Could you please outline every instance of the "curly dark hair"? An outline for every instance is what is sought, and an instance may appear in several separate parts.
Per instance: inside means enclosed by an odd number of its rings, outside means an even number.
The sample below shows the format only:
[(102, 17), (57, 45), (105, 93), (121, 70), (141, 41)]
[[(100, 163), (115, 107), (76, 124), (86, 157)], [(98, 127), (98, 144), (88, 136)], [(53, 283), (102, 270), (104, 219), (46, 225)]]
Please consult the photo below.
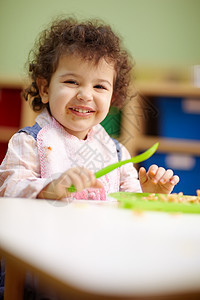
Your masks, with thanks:
[(48, 84), (50, 83), (51, 77), (56, 70), (61, 55), (79, 54), (83, 59), (93, 60), (96, 64), (103, 57), (109, 62), (114, 63), (116, 74), (111, 105), (121, 108), (127, 97), (128, 89), (131, 78), (131, 71), (133, 66), (133, 62), (131, 57), (128, 53), (122, 46), (122, 42), (119, 36), (115, 34), (109, 25), (105, 25), (101, 20), (92, 20), (79, 22), (74, 18), (69, 17), (55, 20), (47, 29), (42, 32), (30, 53), (28, 62), (29, 66), (29, 73), (32, 83), (24, 90), (23, 95), (26, 100), (30, 100), (34, 111), (39, 111), (46, 107), (49, 109), (48, 104), (43, 104), (40, 97), (38, 87), (36, 82), (37, 78), (42, 78), (46, 79)]

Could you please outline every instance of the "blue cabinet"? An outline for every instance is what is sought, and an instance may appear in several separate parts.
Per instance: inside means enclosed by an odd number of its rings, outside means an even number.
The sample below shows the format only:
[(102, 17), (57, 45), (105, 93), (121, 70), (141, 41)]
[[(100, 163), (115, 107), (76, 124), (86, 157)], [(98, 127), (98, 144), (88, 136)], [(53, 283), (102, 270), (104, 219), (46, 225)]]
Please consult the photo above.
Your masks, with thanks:
[(159, 136), (166, 137), (187, 139), (200, 140), (200, 99), (194, 98), (167, 97), (159, 97), (155, 99), (155, 104), (158, 110), (158, 132)]

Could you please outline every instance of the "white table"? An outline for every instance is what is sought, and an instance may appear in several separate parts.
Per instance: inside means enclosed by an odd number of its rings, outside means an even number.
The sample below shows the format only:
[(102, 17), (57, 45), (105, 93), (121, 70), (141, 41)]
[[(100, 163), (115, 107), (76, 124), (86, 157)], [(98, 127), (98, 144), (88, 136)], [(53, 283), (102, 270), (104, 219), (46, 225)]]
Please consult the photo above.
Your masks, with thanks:
[(93, 202), (81, 201), (68, 204), (45, 200), (0, 198), (0, 248), (2, 256), (6, 258), (7, 270), (5, 300), (22, 299), (23, 283), (25, 271), (29, 270), (38, 276), (42, 282), (46, 282), (62, 293), (68, 294), (68, 299), (101, 299), (105, 296), (109, 299), (128, 298), (152, 296), (167, 295), (195, 294), (200, 296), (200, 215), (171, 214), (148, 212), (140, 213), (118, 208), (116, 202)]

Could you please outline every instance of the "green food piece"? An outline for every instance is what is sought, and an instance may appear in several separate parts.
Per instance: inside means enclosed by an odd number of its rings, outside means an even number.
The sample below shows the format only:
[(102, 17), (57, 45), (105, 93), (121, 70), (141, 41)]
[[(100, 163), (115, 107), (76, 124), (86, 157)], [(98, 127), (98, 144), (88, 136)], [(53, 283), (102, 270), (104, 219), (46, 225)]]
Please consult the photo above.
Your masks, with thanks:
[(76, 189), (74, 185), (72, 185), (66, 190), (69, 190), (67, 191), (71, 193), (76, 192)]

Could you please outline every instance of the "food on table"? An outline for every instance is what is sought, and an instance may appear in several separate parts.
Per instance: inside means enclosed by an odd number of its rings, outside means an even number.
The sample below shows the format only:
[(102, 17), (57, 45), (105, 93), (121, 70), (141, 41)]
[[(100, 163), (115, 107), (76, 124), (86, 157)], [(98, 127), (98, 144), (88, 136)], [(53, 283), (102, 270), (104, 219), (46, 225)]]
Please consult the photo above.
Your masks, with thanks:
[(120, 208), (124, 208), (133, 210), (138, 211), (155, 211), (173, 213), (189, 213), (200, 214), (200, 190), (197, 190), (197, 195), (195, 196), (187, 195), (183, 195), (183, 193), (164, 194), (144, 193), (119, 192), (110, 194), (108, 195), (117, 200)]
[(181, 192), (177, 194), (178, 193), (166, 194), (159, 194), (159, 196), (153, 193), (146, 196), (142, 197), (142, 200), (148, 200), (155, 201), (159, 200), (165, 202), (185, 203), (200, 203), (200, 190), (197, 190), (197, 196), (182, 195), (184, 194)]

